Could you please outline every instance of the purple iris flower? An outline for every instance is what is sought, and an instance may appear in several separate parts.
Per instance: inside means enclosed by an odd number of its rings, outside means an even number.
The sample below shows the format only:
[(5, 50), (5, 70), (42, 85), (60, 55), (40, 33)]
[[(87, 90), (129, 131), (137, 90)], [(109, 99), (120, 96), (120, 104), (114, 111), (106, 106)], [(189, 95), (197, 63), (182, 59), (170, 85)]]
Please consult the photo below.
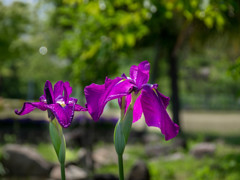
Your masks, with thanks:
[(16, 110), (15, 111), (16, 114), (20, 115), (24, 115), (29, 113), (35, 109), (36, 108), (40, 109), (40, 110), (44, 111), (48, 110), (48, 114), (52, 121), (55, 118), (55, 116), (59, 123), (62, 127), (67, 128), (71, 123), (74, 115), (74, 111), (87, 111), (87, 109), (77, 104), (77, 99), (75, 98), (69, 97), (72, 92), (72, 88), (69, 83), (69, 82), (58, 81), (54, 86), (54, 90), (52, 89), (52, 85), (50, 81), (46, 81), (44, 89), (44, 93), (45, 94), (40, 97), (40, 102), (25, 102), (21, 110), (20, 111)]
[(106, 77), (105, 84), (102, 85), (94, 84), (85, 87), (84, 91), (86, 98), (88, 111), (94, 120), (97, 121), (101, 115), (107, 102), (114, 99), (118, 99), (120, 107), (122, 106), (122, 97), (126, 96), (125, 97), (125, 112), (131, 102), (133, 92), (137, 98), (134, 104), (133, 109), (133, 122), (138, 121), (141, 117), (143, 112), (145, 117), (145, 121), (148, 126), (152, 126), (160, 128), (161, 132), (165, 135), (165, 139), (168, 140), (174, 138), (178, 134), (179, 130), (179, 126), (172, 121), (166, 110), (169, 103), (170, 98), (166, 97), (157, 90), (158, 84), (148, 84), (149, 76), (150, 65), (148, 61), (142, 61), (138, 66), (134, 65), (130, 67), (130, 77), (128, 77), (124, 74), (120, 77), (118, 77), (112, 80)]

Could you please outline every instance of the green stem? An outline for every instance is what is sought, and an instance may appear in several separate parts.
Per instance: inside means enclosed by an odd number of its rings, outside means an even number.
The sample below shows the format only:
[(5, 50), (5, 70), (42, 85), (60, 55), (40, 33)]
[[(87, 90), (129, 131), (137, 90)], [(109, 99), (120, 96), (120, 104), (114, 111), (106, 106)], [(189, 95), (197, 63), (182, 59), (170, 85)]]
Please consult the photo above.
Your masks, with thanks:
[(65, 180), (65, 164), (61, 164), (61, 180)]
[(118, 160), (119, 174), (119, 180), (124, 180), (124, 174), (123, 163), (123, 159), (122, 154), (120, 155), (118, 155)]

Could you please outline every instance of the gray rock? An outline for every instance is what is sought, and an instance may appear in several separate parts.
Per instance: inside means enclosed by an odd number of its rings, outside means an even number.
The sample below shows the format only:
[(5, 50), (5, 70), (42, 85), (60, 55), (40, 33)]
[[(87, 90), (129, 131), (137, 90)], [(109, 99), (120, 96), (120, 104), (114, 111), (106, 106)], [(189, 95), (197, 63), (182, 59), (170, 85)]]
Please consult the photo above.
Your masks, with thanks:
[(146, 144), (150, 144), (155, 143), (160, 141), (160, 136), (158, 134), (154, 133), (146, 133), (143, 137), (143, 142)]
[(118, 159), (115, 149), (113, 145), (109, 146), (106, 146), (99, 148), (95, 150), (94, 149), (93, 155), (93, 159), (95, 163), (96, 168), (97, 168), (103, 165), (116, 164), (117, 164), (118, 160)]
[(169, 155), (172, 151), (172, 146), (168, 145), (163, 145), (159, 144), (159, 145), (150, 146), (150, 145), (145, 148), (146, 154), (149, 157), (156, 157)]
[(204, 142), (205, 143), (200, 143), (195, 145), (191, 150), (190, 152), (193, 156), (197, 158), (201, 158), (205, 156), (213, 156), (215, 153), (216, 149), (216, 145), (212, 143), (208, 143)]
[(26, 146), (14, 144), (10, 144), (3, 147), (2, 154), (3, 152), (3, 165), (9, 175), (14, 176), (18, 175), (19, 176), (32, 176), (45, 177), (49, 176), (50, 171), (53, 165), (45, 160), (45, 159), (32, 148)]
[(174, 161), (181, 160), (185, 158), (184, 154), (180, 152), (176, 152), (176, 153), (169, 155), (166, 157), (165, 158), (166, 161)]
[[(86, 180), (87, 178), (87, 173), (82, 169), (74, 165), (70, 165), (66, 167), (65, 170), (66, 179), (69, 180)], [(50, 174), (50, 177), (53, 179), (57, 180), (61, 180), (61, 171), (60, 166), (55, 166), (52, 170)]]
[(76, 163), (82, 167), (82, 166), (86, 166), (87, 156), (87, 150), (83, 148), (82, 148), (78, 151), (77, 155), (77, 159)]
[(141, 161), (137, 161), (139, 162), (136, 162), (130, 171), (129, 175), (127, 180), (150, 180), (150, 175), (149, 170), (146, 164), (144, 163), (146, 162)]
[(171, 143), (165, 144), (158, 144), (152, 145), (148, 144), (145, 149), (147, 157), (155, 157), (166, 156), (176, 152), (182, 149), (186, 149), (187, 145), (186, 144), (186, 140), (182, 138), (175, 138)]
[(177, 150), (182, 149), (187, 149), (187, 144), (186, 139), (177, 137), (173, 139), (172, 143), (173, 149)]

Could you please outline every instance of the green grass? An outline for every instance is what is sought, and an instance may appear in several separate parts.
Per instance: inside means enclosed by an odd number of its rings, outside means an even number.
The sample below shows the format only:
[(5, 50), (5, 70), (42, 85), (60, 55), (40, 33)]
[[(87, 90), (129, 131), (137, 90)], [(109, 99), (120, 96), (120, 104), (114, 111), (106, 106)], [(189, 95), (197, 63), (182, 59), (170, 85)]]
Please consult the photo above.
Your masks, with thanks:
[[(39, 144), (36, 148), (37, 150), (43, 157), (45, 159), (48, 161), (56, 163), (58, 162), (57, 157), (56, 155), (53, 147), (52, 144), (48, 144), (43, 143)], [(75, 161), (77, 156), (78, 149), (73, 149), (67, 148), (66, 153), (66, 162), (71, 161)]]
[[(202, 159), (196, 159), (187, 151), (182, 151), (184, 158), (180, 160), (167, 161), (165, 157), (161, 157), (150, 159), (147, 158), (144, 151), (144, 147), (141, 145), (132, 145), (127, 148), (125, 152), (125, 158), (124, 162), (125, 176), (128, 174), (132, 166), (136, 161), (140, 159), (146, 162), (150, 172), (151, 180), (214, 180), (240, 180), (240, 146), (225, 144), (227, 143), (217, 143), (217, 150), (215, 156), (211, 157), (206, 157)], [(96, 171), (99, 173), (109, 173), (118, 174), (118, 169), (117, 164), (102, 167)], [(197, 140), (191, 140), (187, 143), (190, 143), (189, 146), (190, 147), (200, 141)]]

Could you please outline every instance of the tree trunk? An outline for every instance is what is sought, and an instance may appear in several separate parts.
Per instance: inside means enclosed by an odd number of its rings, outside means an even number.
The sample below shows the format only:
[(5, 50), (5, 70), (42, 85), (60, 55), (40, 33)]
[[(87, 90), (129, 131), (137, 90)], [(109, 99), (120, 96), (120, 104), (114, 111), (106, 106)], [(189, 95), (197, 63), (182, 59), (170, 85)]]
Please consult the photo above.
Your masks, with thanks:
[(169, 58), (170, 71), (171, 85), (172, 94), (171, 95), (172, 106), (173, 120), (176, 124), (180, 125), (179, 118), (180, 105), (179, 100), (179, 96), (178, 79), (178, 60), (176, 56), (171, 55)]
[(150, 82), (151, 84), (155, 83), (156, 79), (158, 76), (159, 68), (158, 70), (158, 65), (161, 57), (160, 48), (160, 39), (158, 38), (156, 42), (155, 49), (155, 55), (151, 68), (152, 66), (151, 71)]
[[(180, 109), (179, 92), (178, 81), (178, 53), (184, 42), (186, 38), (188, 38), (192, 29), (192, 28), (191, 24), (187, 21), (186, 21), (182, 29), (178, 35), (175, 43), (172, 48), (168, 49), (170, 50), (169, 55), (169, 67), (170, 65), (169, 73), (171, 80), (171, 86), (172, 92), (171, 99), (172, 103), (173, 121), (180, 126), (180, 119), (179, 115)], [(181, 132), (181, 127), (180, 130)]]

